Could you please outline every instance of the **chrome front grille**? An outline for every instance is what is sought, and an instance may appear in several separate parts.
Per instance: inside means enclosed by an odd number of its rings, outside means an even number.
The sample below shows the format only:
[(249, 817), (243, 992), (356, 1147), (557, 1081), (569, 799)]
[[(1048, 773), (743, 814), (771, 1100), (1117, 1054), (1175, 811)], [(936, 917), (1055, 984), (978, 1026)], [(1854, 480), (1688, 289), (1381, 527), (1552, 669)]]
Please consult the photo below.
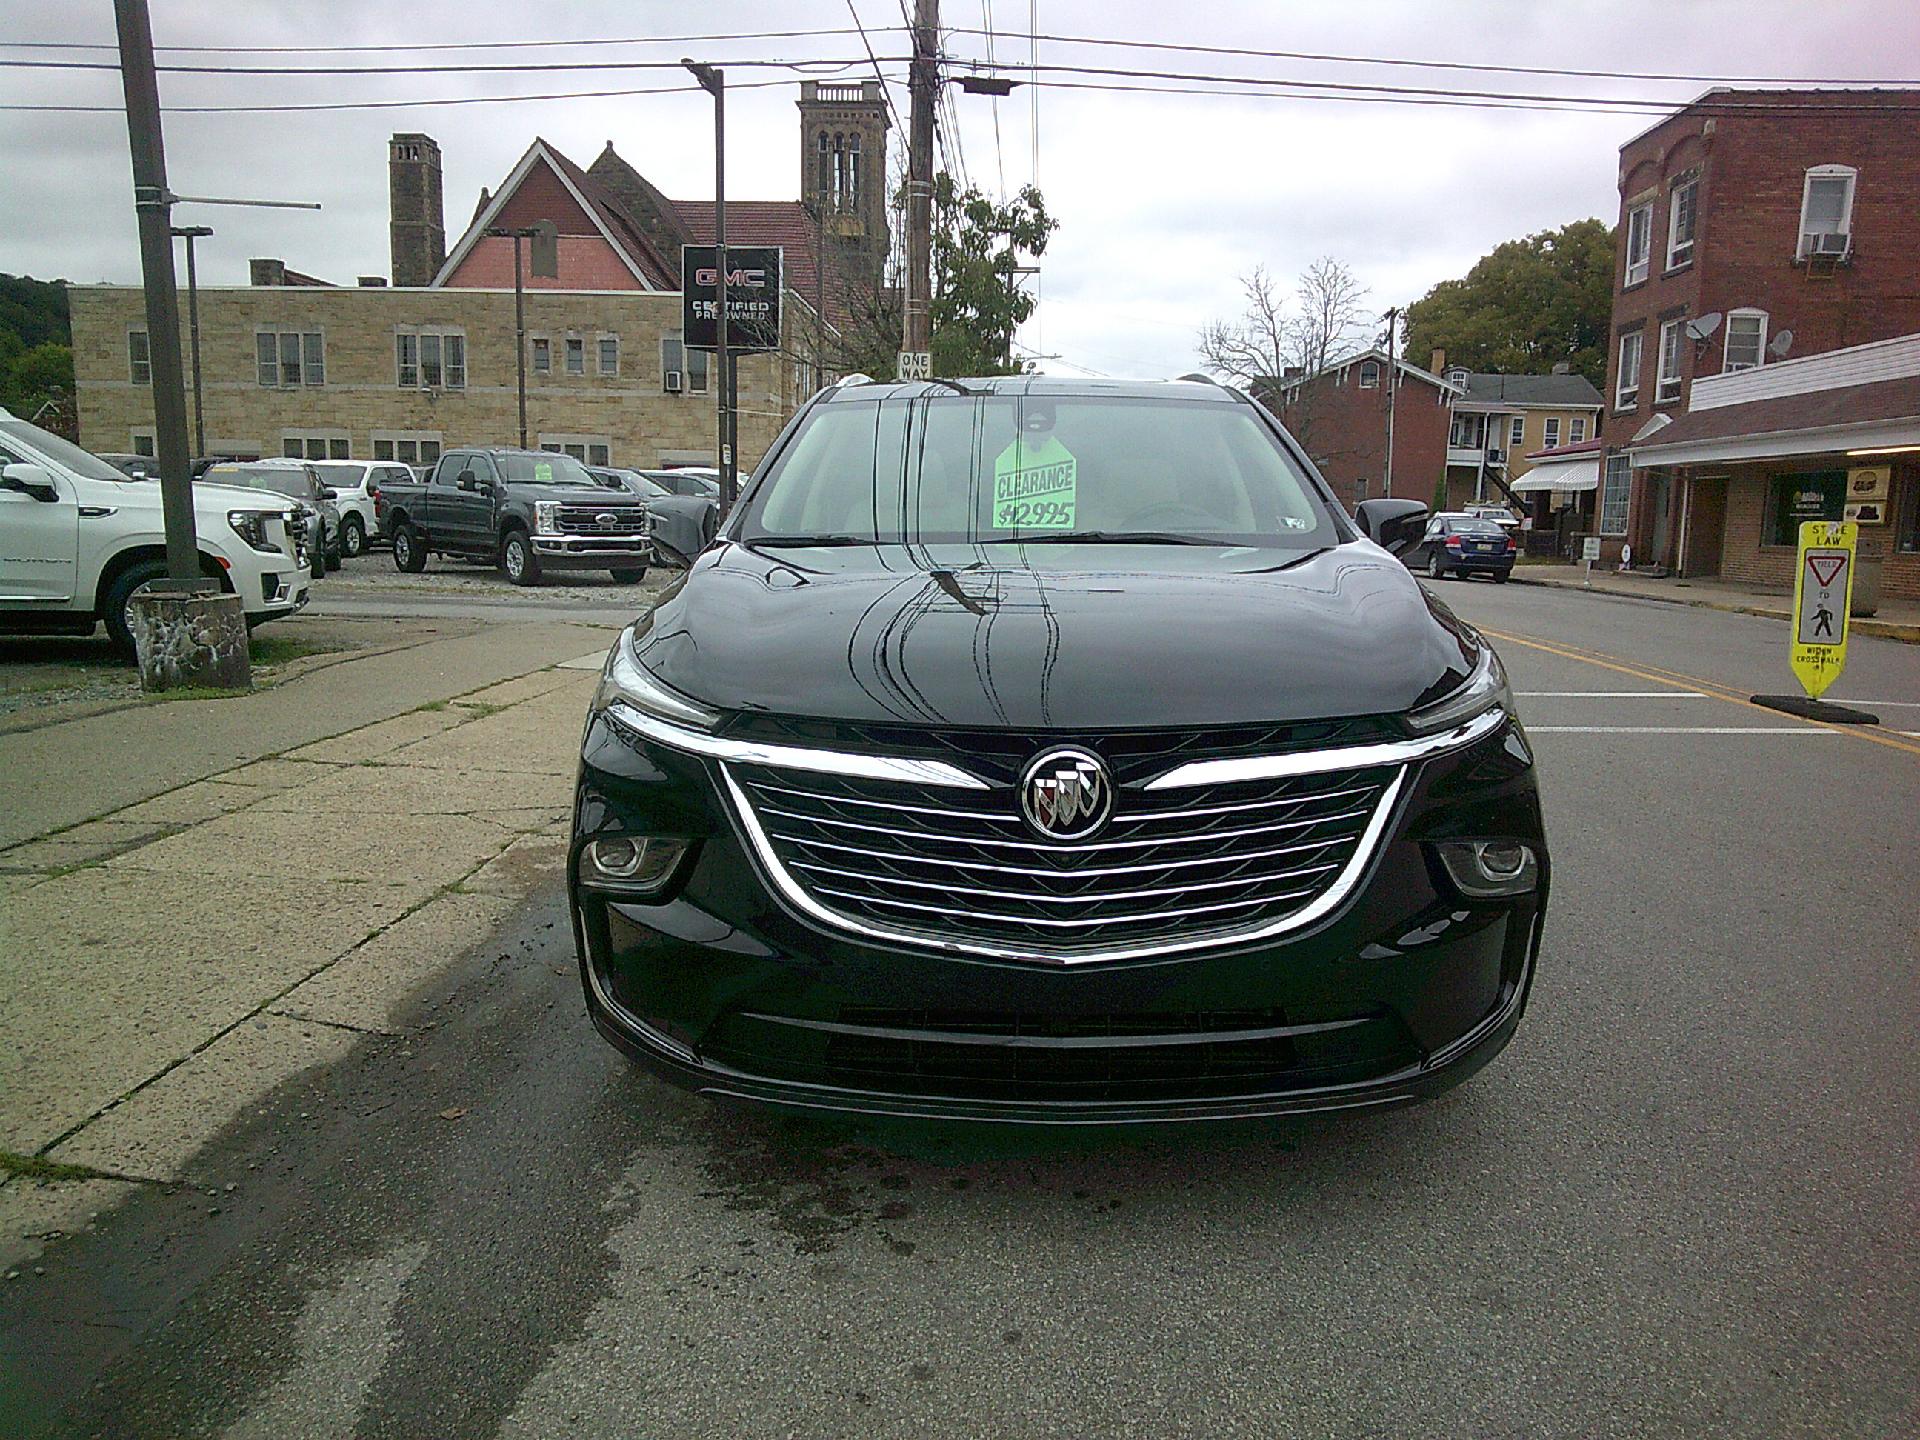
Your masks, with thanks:
[(872, 935), (1003, 957), (1080, 961), (1227, 941), (1302, 925), (1338, 902), (1357, 879), (1396, 795), (1403, 766), (1391, 763), (1231, 783), (1164, 789), (1121, 786), (1111, 822), (1087, 841), (1061, 842), (1040, 838), (1023, 823), (1012, 786), (965, 789), (731, 762), (725, 772), (751, 838), (783, 889), (817, 917)]
[[(628, 503), (606, 506), (562, 505), (557, 512), (556, 523), (558, 532), (597, 535), (620, 535), (643, 534), (649, 529), (646, 508)], [(613, 524), (601, 524), (601, 515), (614, 516)]]

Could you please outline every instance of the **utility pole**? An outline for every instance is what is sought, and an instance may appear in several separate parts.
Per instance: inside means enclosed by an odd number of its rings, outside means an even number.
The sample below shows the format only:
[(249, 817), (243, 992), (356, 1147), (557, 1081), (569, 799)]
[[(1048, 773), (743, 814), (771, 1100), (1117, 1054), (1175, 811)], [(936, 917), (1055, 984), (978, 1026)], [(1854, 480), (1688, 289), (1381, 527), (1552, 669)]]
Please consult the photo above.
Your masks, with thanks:
[(197, 303), (197, 279), (195, 241), (213, 235), (213, 228), (205, 226), (171, 227), (171, 237), (185, 239), (193, 409), (193, 452), (196, 457), (206, 456), (203, 410), (203, 393), (200, 336)]
[(938, 97), (938, 0), (916, 0), (910, 73), (910, 103), (908, 191), (908, 258), (904, 304), (903, 351), (918, 353), (931, 350), (931, 215), (935, 110)]
[(1393, 468), (1395, 401), (1398, 387), (1396, 354), (1398, 307), (1386, 311), (1387, 329), (1387, 408), (1385, 450), (1384, 496), (1391, 499), (1393, 492)]
[[(725, 82), (723, 69), (685, 59), (682, 63), (714, 100), (715, 126), (715, 233), (716, 303), (717, 433), (722, 515), (730, 512), (737, 496), (737, 395), (735, 369), (729, 349), (728, 324), (728, 274), (730, 267), (727, 254), (725, 186)], [(682, 275), (682, 287), (691, 283), (691, 277)]]
[(169, 589), (192, 592), (201, 588), (188, 447), (188, 434), (170, 220), (173, 197), (168, 190), (150, 18), (146, 0), (116, 0), (115, 9), (128, 125), (149, 340), (150, 378), (155, 420), (156, 456), (160, 472)]
[(533, 227), (489, 228), (488, 235), (499, 238), (510, 238), (513, 243), (518, 415), (518, 446), (524, 450), (528, 445), (526, 353), (527, 348), (524, 305), (524, 285), (521, 241), (538, 233)]

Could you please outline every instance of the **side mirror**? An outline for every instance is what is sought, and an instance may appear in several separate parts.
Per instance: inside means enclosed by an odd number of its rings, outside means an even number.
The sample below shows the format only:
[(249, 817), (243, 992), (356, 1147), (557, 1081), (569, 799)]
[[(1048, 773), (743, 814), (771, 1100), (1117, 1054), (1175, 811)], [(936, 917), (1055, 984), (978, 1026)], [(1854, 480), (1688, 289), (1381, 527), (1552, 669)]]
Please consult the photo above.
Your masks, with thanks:
[(1355, 518), (1366, 536), (1392, 553), (1399, 554), (1417, 544), (1424, 533), (1430, 510), (1426, 504), (1414, 500), (1381, 498), (1362, 502), (1356, 507)]
[(323, 486), (321, 490), (322, 498), (328, 500), (336, 500), (338, 497), (338, 492), (336, 488), (331, 486)]
[(37, 465), (21, 463), (6, 464), (0, 472), (0, 489), (22, 494), (41, 502), (57, 502), (61, 496), (48, 471)]
[(463, 491), (471, 492), (480, 489), (476, 476), (470, 468), (460, 472), (456, 480), (456, 488)]

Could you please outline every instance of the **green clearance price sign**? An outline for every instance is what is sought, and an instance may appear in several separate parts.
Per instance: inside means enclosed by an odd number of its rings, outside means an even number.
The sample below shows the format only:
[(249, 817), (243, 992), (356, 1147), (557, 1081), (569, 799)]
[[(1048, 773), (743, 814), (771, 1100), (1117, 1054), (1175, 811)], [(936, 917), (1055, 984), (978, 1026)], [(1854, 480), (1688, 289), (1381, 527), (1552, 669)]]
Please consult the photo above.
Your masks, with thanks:
[(1050, 434), (1036, 445), (1016, 437), (994, 461), (994, 482), (991, 524), (994, 529), (1062, 530), (1074, 528), (1076, 507), (1077, 460)]
[(1800, 525), (1794, 606), (1794, 630), (1791, 655), (1791, 666), (1809, 697), (1817, 700), (1841, 673), (1847, 660), (1848, 622), (1858, 527), (1855, 522), (1808, 521)]

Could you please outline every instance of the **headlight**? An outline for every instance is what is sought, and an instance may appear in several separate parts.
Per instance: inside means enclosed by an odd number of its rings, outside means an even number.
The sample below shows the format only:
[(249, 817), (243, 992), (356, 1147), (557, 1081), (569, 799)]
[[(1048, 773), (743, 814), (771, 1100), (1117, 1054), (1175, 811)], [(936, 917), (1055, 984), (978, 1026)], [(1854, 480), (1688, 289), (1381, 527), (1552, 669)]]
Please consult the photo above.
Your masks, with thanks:
[(534, 513), (536, 530), (542, 533), (553, 533), (559, 529), (559, 513), (561, 506), (560, 501), (534, 501)]
[(633, 649), (633, 630), (623, 631), (611, 650), (593, 706), (596, 711), (614, 709), (617, 718), (619, 707), (625, 706), (646, 718), (685, 728), (711, 732), (719, 723), (720, 713), (661, 683), (640, 663)]
[(228, 511), (227, 518), (230, 528), (254, 550), (272, 554), (282, 554), (280, 545), (267, 534), (266, 522), (280, 512), (246, 510)]
[(1490, 710), (1497, 709), (1512, 714), (1512, 697), (1504, 669), (1491, 647), (1484, 646), (1473, 671), (1460, 687), (1442, 700), (1411, 712), (1406, 720), (1413, 733), (1423, 735), (1450, 730)]

